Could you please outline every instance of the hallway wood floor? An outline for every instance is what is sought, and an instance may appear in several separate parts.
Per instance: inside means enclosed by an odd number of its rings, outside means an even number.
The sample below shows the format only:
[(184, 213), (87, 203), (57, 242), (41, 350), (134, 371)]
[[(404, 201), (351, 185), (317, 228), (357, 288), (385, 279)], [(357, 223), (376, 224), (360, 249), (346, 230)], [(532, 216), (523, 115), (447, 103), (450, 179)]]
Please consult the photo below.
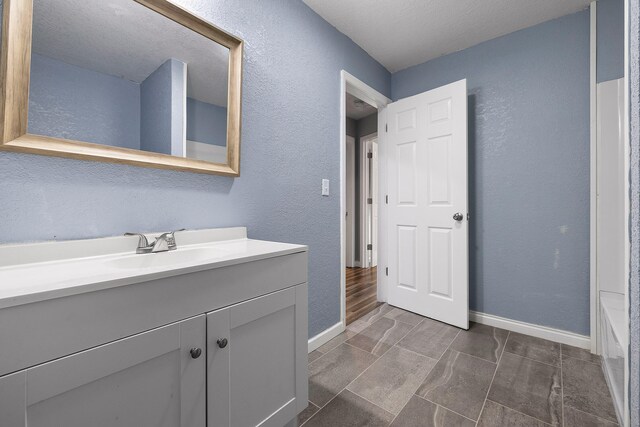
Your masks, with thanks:
[(370, 268), (346, 268), (346, 324), (348, 325), (358, 318), (374, 309), (380, 304), (377, 300), (377, 266)]

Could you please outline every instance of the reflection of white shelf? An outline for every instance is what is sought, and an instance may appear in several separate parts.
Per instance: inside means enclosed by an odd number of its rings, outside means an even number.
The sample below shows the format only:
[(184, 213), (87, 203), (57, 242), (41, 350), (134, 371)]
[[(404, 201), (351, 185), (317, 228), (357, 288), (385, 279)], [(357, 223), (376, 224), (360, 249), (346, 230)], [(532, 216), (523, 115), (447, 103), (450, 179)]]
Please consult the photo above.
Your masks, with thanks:
[(227, 152), (226, 147), (203, 143), (195, 141), (187, 140), (186, 143), (186, 158), (225, 164), (227, 163)]

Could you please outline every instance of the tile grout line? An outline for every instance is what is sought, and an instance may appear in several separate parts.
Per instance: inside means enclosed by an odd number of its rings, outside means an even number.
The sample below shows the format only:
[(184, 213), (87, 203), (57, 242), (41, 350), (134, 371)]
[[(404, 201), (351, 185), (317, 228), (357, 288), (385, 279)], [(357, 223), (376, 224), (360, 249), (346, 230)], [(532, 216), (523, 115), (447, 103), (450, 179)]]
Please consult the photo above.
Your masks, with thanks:
[[(531, 415), (525, 413), (515, 409), (502, 403), (497, 402), (488, 398), (488, 392), (485, 401), (485, 406), (487, 401), (491, 401), (491, 402), (527, 417), (542, 423), (548, 426), (552, 425)], [(500, 357), (500, 361), (505, 352), (534, 362), (538, 362), (537, 360), (532, 359), (513, 353), (506, 351), (506, 340), (505, 342), (505, 346)], [(539, 362), (546, 365), (554, 368), (558, 368), (558, 366), (550, 365), (543, 362)], [(495, 378), (495, 373), (492, 380), (489, 391), (490, 391), (492, 385)], [(507, 337), (507, 341), (510, 336), (510, 331)], [(497, 368), (496, 371), (497, 374)]]
[(439, 360), (439, 358), (437, 359), (417, 352), (398, 345), (398, 343), (391, 347), (395, 347), (404, 351), (406, 351), (414, 354), (434, 361), (437, 363)]
[[(446, 350), (442, 353), (438, 359), (432, 358), (411, 350), (398, 346), (398, 348), (408, 351), (434, 361), (436, 362), (434, 364), (426, 375), (422, 382), (418, 387), (412, 394), (407, 402), (393, 418), (390, 425), (392, 424), (402, 411), (407, 405), (411, 399), (411, 397), (416, 396), (424, 400), (427, 400), (416, 394), (417, 391), (424, 382), (431, 372), (436, 365), (440, 360), (446, 351)], [(461, 331), (459, 329), (456, 335), (451, 342), (447, 348), (447, 350), (453, 341)], [(425, 321), (423, 320), (417, 324), (416, 327), (423, 323)]]
[(463, 418), (475, 423), (475, 421), (469, 418), (468, 417), (446, 407), (437, 403), (431, 401), (419, 395), (414, 395), (417, 397), (438, 407), (455, 414)]
[[(426, 375), (425, 378), (426, 379), (433, 368), (438, 362), (442, 356), (438, 360), (434, 359), (411, 350), (405, 349), (403, 347), (397, 346), (398, 348), (409, 351), (413, 353), (418, 354), (429, 359), (437, 361), (436, 362)], [(409, 400), (400, 410), (397, 414), (395, 414), (389, 425), (392, 425), (395, 420), (406, 406), (413, 396), (416, 395), (415, 390), (409, 398)], [(416, 328), (424, 322), (424, 319), (418, 323), (415, 327), (399, 340), (394, 346), (395, 346), (407, 336)], [(416, 390), (420, 388), (420, 384)], [(457, 333), (456, 336), (457, 338)]]
[(495, 404), (503, 407), (517, 413), (522, 415), (528, 418), (530, 418), (543, 424), (546, 426), (550, 426), (552, 427), (552, 425), (548, 423), (530, 415), (529, 415), (517, 410), (510, 407), (487, 398), (486, 401), (489, 401)]
[(496, 365), (498, 364), (497, 362), (493, 362), (489, 360), (483, 358), (479, 356), (467, 353), (463, 351), (454, 349), (452, 349), (450, 350), (461, 354), (478, 360)]
[[(316, 405), (320, 409), (317, 411), (307, 420), (299, 427), (301, 427), (314, 417), (344, 391), (348, 389), (348, 386), (354, 382), (368, 370), (372, 366), (381, 358), (392, 348), (396, 345), (395, 344), (391, 346), (385, 352), (378, 357), (361, 373), (353, 380), (350, 382), (333, 397), (324, 405), (320, 407)], [(354, 392), (350, 390), (349, 391), (359, 397), (386, 412), (391, 413), (383, 408)], [(399, 342), (406, 337), (410, 333), (418, 326), (423, 323), (423, 320), (414, 326), (404, 335), (397, 341)], [(353, 348), (366, 352), (373, 355), (374, 354), (367, 351), (347, 343), (346, 340), (341, 344), (346, 344)], [(375, 323), (380, 319), (376, 319)], [(380, 318), (384, 317), (384, 315), (380, 317)], [(403, 321), (398, 323), (404, 323)], [(331, 350), (332, 352), (335, 348)], [(336, 348), (340, 346), (338, 345)], [(401, 410), (405, 408), (403, 407)]]
[[(563, 355), (562, 350), (563, 345), (561, 345), (561, 368), (561, 376), (562, 398), (562, 407), (563, 427), (565, 423), (564, 406), (564, 380), (563, 365), (564, 359)], [(614, 425), (619, 425), (618, 420), (614, 421), (607, 419), (595, 414), (576, 408), (572, 405), (568, 405), (572, 410), (594, 417), (605, 422), (611, 423)], [(602, 359), (599, 364), (577, 357), (567, 355), (566, 358), (575, 360), (581, 362), (590, 364), (598, 366), (602, 369)]]
[(560, 346), (560, 374), (561, 396), (561, 414), (562, 420), (561, 424), (563, 427), (565, 426), (564, 405), (564, 387), (563, 380), (564, 382), (563, 375), (563, 360), (562, 343)]
[[(342, 344), (343, 343), (339, 344), (335, 347), (326, 352), (326, 353), (321, 351), (315, 350), (313, 351), (317, 351), (321, 354), (317, 358), (310, 362), (308, 362), (308, 366), (325, 356), (334, 350)], [(337, 336), (333, 338), (337, 338)]]
[[(411, 329), (396, 342), (396, 343), (408, 336), (406, 335), (412, 331), (416, 327), (409, 324), (394, 319), (386, 318), (389, 320), (393, 321), (394, 323), (393, 327), (386, 331), (383, 335), (374, 346), (372, 349), (371, 354), (373, 354), (373, 352), (380, 343), (392, 333), (393, 328), (395, 328), (397, 323), (398, 324), (403, 324), (411, 327)], [(390, 346), (390, 348), (385, 351), (380, 357), (381, 357), (389, 351), (391, 347), (395, 346), (395, 342), (394, 344)]]
[(585, 411), (580, 409), (574, 408), (573, 406), (567, 405), (574, 411), (576, 411), (581, 413), (598, 419), (607, 423), (610, 423), (616, 426), (620, 426), (618, 422), (616, 420), (615, 422), (608, 419), (603, 418), (599, 416)]
[(555, 368), (560, 368), (560, 365), (555, 365), (535, 359), (515, 353), (505, 350), (505, 352), (522, 358), (527, 360), (539, 363)]
[[(345, 390), (361, 376), (367, 371), (379, 360), (402, 340), (421, 324), (425, 321), (423, 320), (418, 323), (418, 324), (414, 326), (393, 345), (391, 346), (370, 365), (360, 374), (353, 380), (342, 390), (338, 394), (338, 395)], [(390, 425), (404, 408), (404, 405), (397, 414), (393, 414), (389, 411), (370, 401), (364, 397), (355, 392), (351, 390), (347, 390), (349, 391), (357, 396), (379, 408), (395, 416), (392, 418)], [(403, 321), (398, 323), (404, 323)]]
[[(476, 422), (476, 427), (478, 424), (480, 419), (486, 405), (487, 400), (498, 370), (500, 362), (505, 351), (506, 346), (511, 333), (512, 332), (508, 331), (507, 336), (505, 340), (503, 348), (500, 354), (500, 356), (496, 362), (496, 367), (485, 396), (481, 410), (478, 415)], [(494, 332), (495, 334), (495, 327)]]
[[(392, 345), (373, 362), (361, 373), (342, 389), (340, 393), (346, 389), (361, 376), (367, 371), (379, 360), (396, 345)], [(407, 333), (400, 338), (396, 343), (399, 342), (412, 332), (416, 328), (422, 323), (422, 321), (410, 329)], [(363, 397), (352, 391), (349, 390), (360, 397)], [(360, 350), (365, 351), (357, 347), (351, 346)], [(364, 397), (362, 398), (367, 400)], [(374, 353), (369, 353), (372, 354)], [(385, 408), (380, 408), (383, 409)]]
[[(412, 352), (420, 355), (436, 361), (436, 362), (422, 382), (423, 383), (429, 375), (438, 362), (442, 359), (443, 355), (448, 351), (455, 340), (459, 335), (463, 329), (458, 329), (456, 334), (451, 341), (447, 347), (441, 354), (438, 359), (433, 358), (421, 354), (416, 352)], [(432, 402), (421, 396), (416, 393), (420, 388), (421, 384), (414, 392), (411, 397), (416, 396), (423, 400), (424, 400), (444, 409), (457, 414), (469, 420), (469, 418), (463, 416), (454, 411), (453, 411), (446, 407)], [(391, 424), (392, 424), (408, 403), (408, 401), (394, 418)], [(424, 320), (418, 324), (417, 326), (424, 322)], [(403, 347), (397, 346), (400, 348), (404, 349)], [(413, 350), (405, 349), (411, 351)]]
[(575, 357), (567, 355), (566, 358), (568, 359), (572, 359), (587, 363), (598, 366), (598, 367), (602, 367), (602, 362), (597, 363), (577, 357)]
[[(450, 348), (453, 343), (459, 335), (461, 333), (462, 329), (458, 329), (457, 333), (456, 334), (436, 361), (436, 364), (440, 362), (440, 361), (444, 355)], [(420, 388), (420, 385), (416, 391), (413, 395), (415, 395), (423, 399), (424, 400), (431, 402), (430, 401), (416, 393)], [(436, 404), (436, 405), (441, 406), (445, 409), (449, 410), (452, 412), (456, 412), (451, 410), (445, 406)], [(428, 376), (430, 374), (427, 374), (427, 378)], [(431, 403), (435, 404), (436, 403), (432, 402)], [(423, 382), (424, 384), (424, 379)]]

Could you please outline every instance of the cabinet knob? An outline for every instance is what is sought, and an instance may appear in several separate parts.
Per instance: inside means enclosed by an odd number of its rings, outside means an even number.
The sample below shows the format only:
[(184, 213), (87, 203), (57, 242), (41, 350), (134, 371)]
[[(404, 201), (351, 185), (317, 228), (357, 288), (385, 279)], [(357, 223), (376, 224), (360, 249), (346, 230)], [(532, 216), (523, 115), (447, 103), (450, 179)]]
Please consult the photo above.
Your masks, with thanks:
[(220, 348), (225, 348), (227, 346), (228, 342), (229, 341), (225, 338), (222, 338), (217, 340), (217, 344), (219, 347)]
[(193, 359), (195, 359), (199, 358), (202, 353), (202, 350), (199, 348), (193, 348), (190, 350), (190, 354)]

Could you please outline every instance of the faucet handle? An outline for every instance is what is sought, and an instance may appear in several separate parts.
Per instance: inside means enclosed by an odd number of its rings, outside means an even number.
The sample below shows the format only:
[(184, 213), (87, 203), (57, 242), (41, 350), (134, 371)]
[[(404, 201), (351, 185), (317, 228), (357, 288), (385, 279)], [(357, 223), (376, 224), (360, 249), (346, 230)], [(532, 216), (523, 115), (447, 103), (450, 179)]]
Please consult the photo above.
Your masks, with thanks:
[(142, 248), (150, 246), (149, 245), (147, 238), (144, 234), (140, 233), (134, 233), (128, 232), (123, 235), (128, 236), (137, 236), (139, 237), (138, 248)]
[(177, 249), (177, 246), (175, 241), (175, 237), (174, 235), (176, 232), (185, 231), (184, 227), (183, 229), (176, 230), (169, 232), (164, 233), (160, 235), (157, 239), (157, 241), (164, 240), (167, 244), (168, 250), (173, 250)]

